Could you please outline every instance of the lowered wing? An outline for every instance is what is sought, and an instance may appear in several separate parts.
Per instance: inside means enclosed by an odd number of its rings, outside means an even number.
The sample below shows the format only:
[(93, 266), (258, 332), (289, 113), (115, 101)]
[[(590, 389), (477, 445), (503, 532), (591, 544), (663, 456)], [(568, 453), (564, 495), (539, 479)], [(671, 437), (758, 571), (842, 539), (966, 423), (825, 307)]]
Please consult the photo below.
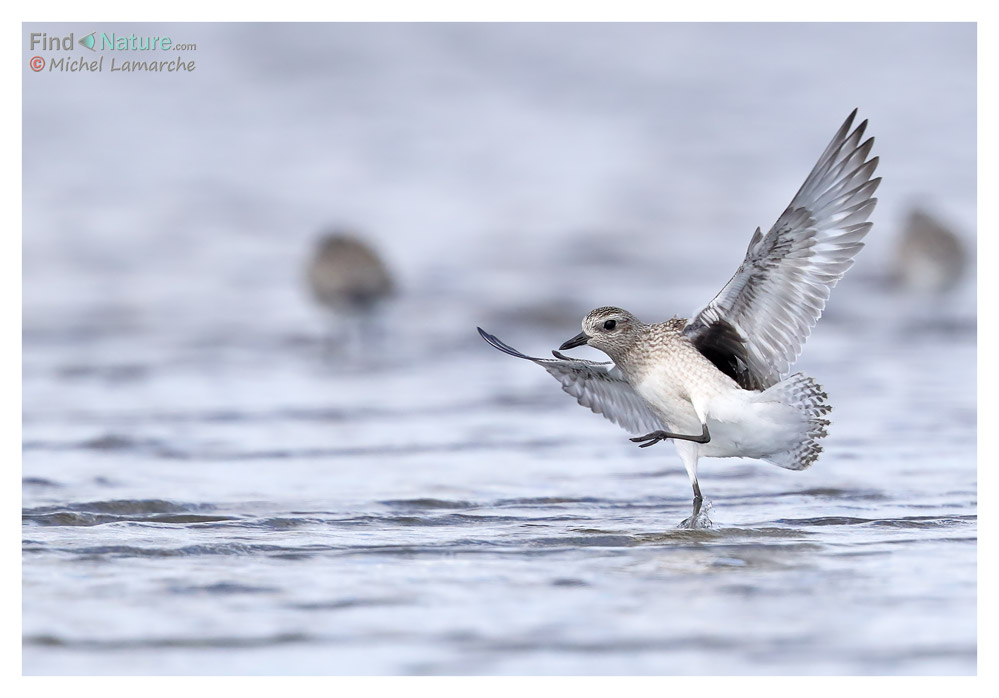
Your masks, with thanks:
[(515, 357), (529, 360), (541, 366), (560, 382), (564, 391), (576, 398), (579, 404), (608, 419), (633, 434), (642, 434), (665, 428), (647, 404), (624, 379), (619, 370), (609, 362), (597, 362), (570, 358), (553, 351), (556, 358), (537, 358), (524, 355), (482, 329), (477, 328), (484, 340), (496, 349)]

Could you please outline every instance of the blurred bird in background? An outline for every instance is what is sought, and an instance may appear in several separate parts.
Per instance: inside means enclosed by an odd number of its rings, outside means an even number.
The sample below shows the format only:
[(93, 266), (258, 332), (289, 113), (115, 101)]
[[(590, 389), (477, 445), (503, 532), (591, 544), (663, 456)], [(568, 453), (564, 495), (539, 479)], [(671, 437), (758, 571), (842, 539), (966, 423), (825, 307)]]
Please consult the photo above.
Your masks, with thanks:
[(964, 276), (968, 265), (968, 254), (962, 241), (953, 231), (924, 211), (918, 208), (910, 211), (901, 229), (895, 246), (893, 266), (890, 273), (893, 284), (901, 289), (926, 294), (943, 294), (955, 287)]
[(379, 311), (396, 292), (396, 285), (389, 270), (377, 252), (368, 244), (355, 235), (338, 230), (323, 235), (317, 242), (306, 267), (306, 281), (313, 298), (329, 314), (330, 328), (327, 340), (327, 349), (344, 349), (354, 352), (362, 349), (376, 338)]

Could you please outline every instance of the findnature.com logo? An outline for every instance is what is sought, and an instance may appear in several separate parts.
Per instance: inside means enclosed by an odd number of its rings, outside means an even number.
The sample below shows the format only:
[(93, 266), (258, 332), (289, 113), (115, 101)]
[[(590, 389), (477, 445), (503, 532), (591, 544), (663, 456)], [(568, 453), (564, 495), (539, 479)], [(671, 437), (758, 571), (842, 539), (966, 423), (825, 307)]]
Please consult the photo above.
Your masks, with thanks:
[[(34, 54), (27, 63), (33, 72), (100, 72), (123, 73), (146, 72), (193, 72), (196, 67), (196, 60), (179, 55), (173, 58), (156, 60), (130, 60), (114, 54), (118, 52), (192, 52), (197, 50), (196, 43), (179, 43), (172, 36), (126, 35), (94, 31), (77, 39), (73, 31), (65, 36), (51, 36), (45, 32), (33, 32), (29, 34), (29, 50)], [(105, 71), (105, 55), (87, 55), (112, 51)], [(78, 47), (89, 52), (77, 54)], [(40, 53), (57, 54), (46, 57)]]

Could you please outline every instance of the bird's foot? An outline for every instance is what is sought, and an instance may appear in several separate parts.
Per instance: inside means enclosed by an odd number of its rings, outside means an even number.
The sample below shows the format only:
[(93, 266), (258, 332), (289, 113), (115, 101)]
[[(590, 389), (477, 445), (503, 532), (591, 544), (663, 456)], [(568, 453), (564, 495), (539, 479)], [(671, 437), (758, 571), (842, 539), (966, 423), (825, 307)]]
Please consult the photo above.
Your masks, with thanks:
[(641, 448), (647, 447), (664, 440), (677, 439), (689, 441), (702, 444), (708, 443), (711, 437), (708, 428), (706, 424), (702, 424), (702, 433), (699, 435), (689, 435), (659, 430), (655, 431), (643, 436), (629, 439), (634, 442), (641, 442), (646, 441), (649, 443), (640, 443)]
[(659, 430), (639, 437), (630, 438), (630, 441), (638, 443), (640, 448), (643, 448), (651, 446), (661, 441), (668, 440), (672, 436), (667, 432)]
[(712, 528), (713, 524), (707, 513), (711, 508), (710, 501), (703, 504), (700, 499), (695, 499), (694, 502), (691, 516), (685, 519), (678, 524), (678, 528), (687, 530), (708, 529)]

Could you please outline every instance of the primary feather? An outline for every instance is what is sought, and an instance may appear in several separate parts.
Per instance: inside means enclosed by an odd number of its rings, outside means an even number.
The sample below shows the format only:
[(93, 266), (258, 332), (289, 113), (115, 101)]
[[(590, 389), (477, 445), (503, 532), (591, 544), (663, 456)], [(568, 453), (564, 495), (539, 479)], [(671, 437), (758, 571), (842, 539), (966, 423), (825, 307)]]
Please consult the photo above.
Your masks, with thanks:
[(476, 328), (484, 340), (496, 349), (515, 357), (529, 360), (543, 367), (560, 382), (563, 390), (577, 399), (579, 404), (608, 419), (633, 434), (645, 433), (664, 428), (650, 407), (624, 378), (619, 370), (609, 362), (597, 362), (580, 359), (571, 359), (555, 352), (556, 358), (538, 358), (525, 355), (480, 328)]
[(861, 141), (868, 122), (864, 121), (851, 132), (855, 109), (836, 133), (793, 200), (765, 237), (758, 227), (751, 240), (743, 263), (717, 296), (688, 323), (685, 333), (704, 355), (747, 390), (765, 390), (785, 377), (822, 312), (832, 288), (852, 265), (855, 256), (863, 246), (862, 240), (873, 224), (867, 221), (877, 201), (873, 196), (881, 178), (871, 179), (879, 158), (867, 159), (875, 139)]

